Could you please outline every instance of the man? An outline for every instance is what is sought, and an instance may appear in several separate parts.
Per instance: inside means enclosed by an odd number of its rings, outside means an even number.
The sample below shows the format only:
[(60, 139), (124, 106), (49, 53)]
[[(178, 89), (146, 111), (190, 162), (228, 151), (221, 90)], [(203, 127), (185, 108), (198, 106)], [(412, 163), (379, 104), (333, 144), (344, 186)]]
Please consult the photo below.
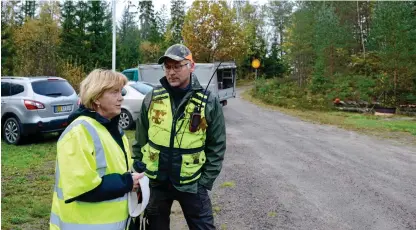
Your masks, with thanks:
[(146, 210), (146, 217), (149, 224), (146, 229), (157, 230), (169, 229), (171, 207), (174, 200), (178, 201), (182, 208), (185, 218), (190, 229), (215, 229), (211, 202), (206, 190), (211, 190), (214, 182), (221, 170), (226, 146), (226, 132), (222, 108), (216, 96), (207, 91), (202, 87), (193, 73), (195, 66), (190, 50), (185, 45), (177, 44), (168, 48), (158, 62), (165, 71), (165, 77), (160, 79), (161, 86), (154, 89), (151, 93), (147, 94), (143, 102), (139, 118), (137, 119), (136, 140), (133, 146), (133, 158), (135, 162), (135, 170), (139, 172), (143, 171), (145, 166), (145, 173), (150, 179), (151, 194), (149, 203)]

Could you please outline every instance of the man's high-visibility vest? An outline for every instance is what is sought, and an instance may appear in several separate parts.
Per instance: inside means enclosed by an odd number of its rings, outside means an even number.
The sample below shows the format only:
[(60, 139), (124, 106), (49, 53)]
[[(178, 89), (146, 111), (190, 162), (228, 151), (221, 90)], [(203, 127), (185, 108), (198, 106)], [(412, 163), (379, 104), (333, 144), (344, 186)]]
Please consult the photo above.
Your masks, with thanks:
[[(206, 157), (204, 152), (206, 136), (206, 131), (208, 127), (205, 115), (205, 109), (208, 97), (201, 92), (195, 92), (188, 101), (185, 107), (183, 114), (177, 114), (174, 119), (172, 112), (171, 100), (168, 92), (162, 87), (153, 90), (152, 100), (148, 112), (149, 127), (148, 134), (149, 141), (142, 149), (143, 156), (142, 162), (146, 164), (146, 169), (145, 174), (152, 179), (165, 179), (168, 175), (176, 184), (185, 184), (193, 182), (201, 176), (201, 168), (206, 161)], [(191, 132), (189, 129), (192, 114), (195, 110), (195, 106), (200, 106), (201, 119), (196, 132)]]

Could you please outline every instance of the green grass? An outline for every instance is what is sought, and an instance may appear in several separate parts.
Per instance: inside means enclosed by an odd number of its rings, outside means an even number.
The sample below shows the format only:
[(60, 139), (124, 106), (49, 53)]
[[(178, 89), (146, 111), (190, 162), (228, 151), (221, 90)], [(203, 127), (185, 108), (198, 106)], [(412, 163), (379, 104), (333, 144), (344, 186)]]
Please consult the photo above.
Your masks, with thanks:
[(268, 217), (274, 217), (278, 214), (276, 212), (272, 211), (268, 213)]
[[(1, 170), (2, 176), (1, 207), (2, 211), (1, 229), (11, 230), (20, 229), (49, 229), (49, 220), (54, 182), (54, 177), (57, 135), (49, 135), (34, 141), (29, 141), (20, 146), (9, 145), (2, 141), (1, 144)], [(134, 137), (134, 131), (128, 131), (126, 132), (131, 144)]]
[(225, 182), (219, 186), (222, 188), (226, 188), (230, 187), (231, 188), (235, 187), (235, 182), (231, 181), (227, 182)]
[(254, 82), (254, 80), (250, 79), (238, 79), (236, 83), (236, 86), (239, 87), (252, 85)]
[(247, 90), (242, 95), (243, 98), (251, 102), (266, 108), (278, 110), (281, 112), (298, 117), (304, 120), (321, 124), (335, 125), (348, 130), (358, 131), (367, 134), (396, 139), (403, 139), (407, 142), (408, 141), (416, 143), (416, 118), (407, 117), (398, 115), (386, 118), (369, 114), (360, 114), (347, 112), (331, 111), (316, 111), (284, 108), (266, 103), (259, 99), (253, 97), (251, 90)]

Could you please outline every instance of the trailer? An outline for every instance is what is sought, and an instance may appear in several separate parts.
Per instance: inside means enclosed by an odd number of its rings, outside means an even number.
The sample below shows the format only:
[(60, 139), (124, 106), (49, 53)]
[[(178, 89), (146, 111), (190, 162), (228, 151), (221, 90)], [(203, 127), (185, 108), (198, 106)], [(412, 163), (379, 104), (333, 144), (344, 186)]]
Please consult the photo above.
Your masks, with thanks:
[[(227, 103), (227, 100), (231, 98), (236, 97), (236, 66), (235, 62), (222, 62), (221, 65), (218, 61), (214, 63), (195, 63), (195, 68), (194, 73), (197, 77), (202, 87), (206, 88), (210, 80), (211, 76), (213, 76), (209, 86), (208, 85), (208, 90), (219, 98), (220, 102), (224, 107)], [(164, 76), (164, 72), (160, 64), (139, 64), (137, 68), (128, 69), (121, 72), (126, 75), (129, 80), (145, 82), (149, 83), (153, 85), (160, 85), (159, 79)], [(217, 72), (215, 71), (218, 66)]]

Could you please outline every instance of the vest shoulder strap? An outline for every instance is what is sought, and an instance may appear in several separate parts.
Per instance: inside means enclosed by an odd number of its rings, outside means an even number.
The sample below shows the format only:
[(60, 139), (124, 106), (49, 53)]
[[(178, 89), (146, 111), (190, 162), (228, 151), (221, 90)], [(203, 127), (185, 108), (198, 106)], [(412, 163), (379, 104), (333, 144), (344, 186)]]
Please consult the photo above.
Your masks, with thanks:
[(206, 104), (208, 101), (209, 96), (211, 92), (208, 89), (205, 93), (205, 90), (200, 90), (193, 94), (192, 98), (196, 99), (203, 102), (203, 104)]
[(167, 94), (167, 90), (161, 86), (158, 86), (154, 88), (153, 91), (152, 98), (162, 95)]

